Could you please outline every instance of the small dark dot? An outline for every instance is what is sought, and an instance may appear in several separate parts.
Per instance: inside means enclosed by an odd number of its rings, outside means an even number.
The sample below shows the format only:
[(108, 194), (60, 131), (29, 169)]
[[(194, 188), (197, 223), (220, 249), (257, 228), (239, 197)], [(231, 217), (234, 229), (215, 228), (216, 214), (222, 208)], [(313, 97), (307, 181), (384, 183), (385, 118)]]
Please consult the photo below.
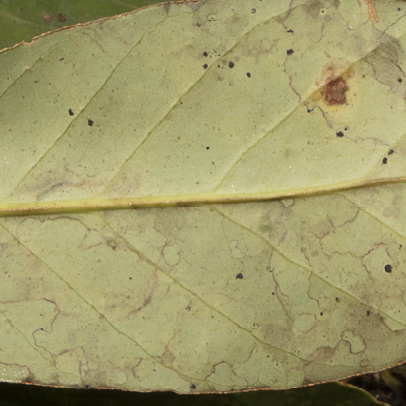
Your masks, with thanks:
[(209, 150), (211, 148), (208, 146), (206, 146), (206, 150)]
[(63, 61), (64, 59), (64, 57), (60, 58), (60, 61)]
[(236, 276), (236, 279), (243, 279), (243, 274), (242, 273), (238, 273)]
[(252, 8), (251, 11), (252, 14), (255, 14), (256, 13), (256, 9), (254, 8)]
[(344, 137), (344, 133), (342, 131), (338, 131), (337, 133), (336, 131), (336, 136), (342, 138), (340, 137)]
[(323, 312), (320, 312), (320, 316), (323, 316)]
[(74, 115), (74, 111), (73, 113), (72, 109), (69, 109), (69, 115), (72, 116)]
[(369, 316), (371, 312), (369, 311), (371, 310), (367, 310), (366, 313), (367, 316)]
[(204, 64), (203, 67), (205, 69), (209, 68), (208, 67), (208, 64)]
[(59, 13), (58, 16), (58, 21), (61, 22), (65, 22), (67, 21), (66, 14), (62, 13)]
[(286, 52), (288, 56), (292, 55), (294, 52), (294, 50), (292, 49), (288, 49)]
[(388, 155), (391, 155), (396, 152), (394, 151), (396, 150), (390, 149), (388, 153)]
[(230, 67), (228, 68), (233, 68), (235, 65), (231, 60), (228, 65)]
[(293, 33), (295, 32), (291, 29), (287, 30), (288, 33)]
[(129, 277), (129, 280), (132, 280), (132, 277)]
[(275, 295), (275, 292), (272, 292), (272, 295)]
[(204, 51), (203, 54), (203, 56), (207, 57), (208, 56), (208, 52), (206, 51)]
[(386, 273), (391, 273), (392, 271), (392, 265), (388, 264), (384, 267)]
[(339, 297), (337, 297), (335, 298), (336, 302), (339, 302), (340, 301)]
[(191, 385), (190, 383), (190, 388), (192, 389), (196, 389), (196, 386), (192, 383)]
[(93, 126), (94, 122), (93, 120), (89, 119), (88, 120), (88, 124), (89, 126)]
[(383, 157), (382, 164), (387, 164), (388, 160), (386, 157), (384, 159)]
[(349, 130), (349, 127), (345, 126), (347, 127), (344, 127), (344, 130), (347, 131)]
[(399, 83), (402, 83), (402, 78), (399, 78), (397, 79)]
[(249, 79), (251, 77), (251, 73), (249, 72), (246, 73), (246, 74)]

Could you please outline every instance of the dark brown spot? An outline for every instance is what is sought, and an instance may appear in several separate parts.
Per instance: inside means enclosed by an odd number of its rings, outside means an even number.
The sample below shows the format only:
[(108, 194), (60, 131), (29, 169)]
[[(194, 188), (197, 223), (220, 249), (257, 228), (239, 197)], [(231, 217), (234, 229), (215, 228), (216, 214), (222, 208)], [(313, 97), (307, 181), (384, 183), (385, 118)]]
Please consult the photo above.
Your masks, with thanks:
[(192, 383), (191, 385), (190, 383), (190, 388), (192, 389), (196, 389), (196, 386)]
[(74, 115), (74, 111), (73, 113), (72, 109), (69, 109), (69, 115), (72, 116)]
[(236, 279), (243, 279), (243, 274), (242, 273), (238, 273), (236, 276)]
[(255, 14), (256, 13), (256, 9), (254, 8), (252, 8), (251, 11), (252, 14)]
[(366, 313), (367, 316), (369, 316), (371, 312), (369, 311), (371, 310), (367, 310)]
[(67, 18), (66, 19), (66, 14), (62, 13), (59, 13), (58, 16), (58, 21), (61, 22), (66, 22)]
[(208, 64), (204, 64), (203, 67), (205, 69), (209, 68), (208, 67)]
[(396, 150), (390, 149), (388, 153), (388, 155), (391, 155), (396, 152), (394, 151)]
[(386, 273), (391, 273), (392, 271), (392, 265), (388, 264), (386, 265), (385, 265), (384, 269)]
[(89, 119), (88, 120), (88, 124), (89, 126), (93, 126), (94, 122), (93, 120)]
[(291, 29), (288, 29), (287, 32), (289, 33), (293, 33), (295, 32)]
[(230, 67), (228, 68), (233, 68), (235, 66), (234, 62), (230, 61), (228, 65)]
[(208, 56), (208, 52), (206, 50), (204, 53), (203, 51), (203, 56), (207, 57)]
[(246, 74), (249, 79), (251, 77), (251, 73), (249, 72), (246, 73)]
[(346, 96), (345, 94), (348, 89), (348, 87), (345, 81), (342, 77), (340, 77), (328, 83), (325, 87), (325, 100), (329, 105), (344, 104), (346, 103)]
[(294, 52), (294, 50), (292, 49), (288, 49), (286, 52), (288, 56), (292, 55)]
[(388, 158), (384, 157), (382, 161), (382, 164), (387, 164), (388, 160)]
[(336, 136), (342, 138), (340, 137), (344, 137), (344, 133), (342, 131), (338, 131), (337, 133), (336, 131)]

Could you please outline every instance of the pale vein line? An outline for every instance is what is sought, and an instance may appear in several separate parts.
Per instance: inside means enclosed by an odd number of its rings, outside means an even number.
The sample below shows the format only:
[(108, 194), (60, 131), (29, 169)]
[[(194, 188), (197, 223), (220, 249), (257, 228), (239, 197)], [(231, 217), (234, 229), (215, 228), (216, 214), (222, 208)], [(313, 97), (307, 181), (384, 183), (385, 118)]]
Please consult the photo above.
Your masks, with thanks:
[[(236, 167), (244, 158), (247, 155), (269, 136), (290, 118), (300, 108), (308, 102), (310, 98), (318, 92), (320, 89), (319, 87), (312, 92), (304, 99), (297, 104), (275, 125), (268, 130), (262, 135), (250, 146), (248, 146), (229, 168), (218, 185), (214, 187), (211, 191), (211, 193), (215, 193), (224, 183)], [(346, 70), (340, 73), (339, 77), (351, 69), (358, 64), (363, 62), (367, 58), (380, 48), (386, 46), (388, 42), (380, 44), (375, 48), (370, 51), (357, 60), (356, 60), (349, 65)], [(406, 36), (406, 33), (399, 36), (396, 41), (398, 41)], [(395, 143), (399, 142), (405, 134), (402, 134), (400, 138), (395, 141)]]
[(53, 50), (56, 47), (63, 41), (63, 38), (57, 42), (52, 46), (43, 52), (32, 64), (32, 65), (24, 69), (22, 73), (0, 94), (0, 99), (11, 89), (15, 86), (26, 73), (30, 71), (41, 61), (42, 61), (43, 57)]
[[(303, 358), (285, 349), (276, 346), (276, 345), (263, 341), (249, 329), (241, 325), (209, 303), (196, 293), (184, 285), (168, 273), (152, 260), (145, 255), (131, 243), (122, 235), (113, 228), (106, 218), (99, 215), (106, 225), (115, 235), (128, 244), (128, 246), (151, 266), (158, 270), (165, 277), (169, 279), (177, 286), (186, 292), (191, 296), (195, 298), (205, 306), (210, 309), (235, 326), (239, 329), (247, 333), (257, 342), (263, 345), (286, 354), (306, 363), (311, 363), (314, 365), (325, 365), (325, 364)], [(336, 366), (352, 367), (354, 366), (340, 365), (333, 365)]]
[(124, 167), (137, 153), (149, 138), (153, 136), (154, 131), (165, 121), (167, 117), (173, 113), (180, 104), (180, 101), (184, 99), (203, 79), (208, 73), (215, 69), (216, 63), (231, 53), (241, 42), (245, 38), (253, 31), (259, 27), (266, 24), (284, 14), (289, 13), (296, 8), (303, 6), (299, 5), (295, 7), (261, 22), (254, 26), (239, 37), (237, 41), (233, 44), (221, 55), (216, 59), (213, 59), (210, 65), (197, 80), (185, 91), (181, 94), (164, 115), (147, 133), (145, 136), (121, 165), (115, 175), (111, 179), (104, 189), (100, 194), (100, 196), (105, 195), (107, 191), (120, 174)]
[[(396, 145), (400, 144), (404, 139), (406, 134), (406, 131), (404, 131), (397, 137), (395, 137), (395, 140), (390, 144), (389, 144), (387, 148), (388, 150), (397, 148), (396, 147)], [(371, 178), (371, 176), (380, 166), (381, 168), (383, 164), (381, 160), (378, 160), (375, 165), (372, 166), (369, 171), (365, 174), (363, 178), (366, 179)], [(391, 158), (388, 158), (388, 161), (390, 161)], [(389, 166), (391, 164), (388, 162)], [(384, 154), (387, 155), (387, 154), (388, 153)]]
[(368, 210), (364, 206), (360, 206), (357, 202), (349, 197), (347, 193), (344, 192), (339, 194), (341, 198), (345, 199), (346, 200), (355, 206), (360, 210), (373, 219), (382, 225), (391, 232), (399, 237), (399, 238), (406, 239), (406, 235), (402, 235), (400, 232), (396, 230), (391, 227), (378, 217)]
[(70, 291), (77, 295), (81, 300), (97, 314), (106, 321), (109, 326), (120, 335), (124, 336), (127, 339), (132, 342), (142, 350), (147, 356), (151, 358), (165, 368), (171, 370), (177, 374), (181, 377), (185, 377), (191, 380), (196, 378), (192, 378), (178, 371), (172, 367), (164, 364), (159, 358), (151, 354), (136, 340), (118, 328), (107, 318), (105, 314), (101, 313), (93, 304), (86, 300), (86, 298), (73, 288), (71, 284), (55, 271), (26, 245), (24, 244), (15, 236), (8, 230), (6, 226), (0, 223), (0, 227), (4, 230), (14, 239), (19, 243), (19, 245), (25, 249), (46, 268), (66, 285)]
[[(44, 355), (41, 352), (35, 345), (33, 345), (23, 332), (13, 324), (9, 318), (5, 315), (3, 311), (0, 310), (0, 313), (9, 324), (11, 327), (17, 331), (19, 335), (21, 335), (31, 348), (36, 352), (45, 360), (55, 368), (61, 371), (62, 372), (73, 375), (73, 374), (64, 371), (58, 368)], [(26, 367), (29, 369), (27, 366)]]
[(154, 29), (162, 20), (153, 27), (149, 30), (143, 33), (143, 34), (140, 38), (131, 48), (119, 62), (107, 77), (104, 82), (88, 101), (84, 107), (69, 124), (65, 129), (54, 141), (43, 153), (38, 159), (37, 161), (28, 171), (21, 179), (15, 187), (13, 191), (6, 198), (6, 199), (10, 197), (20, 186), (38, 166), (45, 158), (56, 145), (61, 138), (66, 134), (73, 125), (84, 113), (93, 101), (100, 93), (104, 88), (108, 82), (112, 77), (116, 71), (126, 59), (129, 55), (148, 33), (149, 31)]
[(288, 262), (301, 269), (313, 277), (317, 278), (322, 282), (327, 285), (332, 289), (334, 289), (344, 294), (352, 299), (361, 305), (369, 308), (375, 310), (378, 314), (385, 315), (389, 319), (399, 324), (404, 327), (406, 327), (406, 324), (397, 320), (383, 311), (374, 307), (371, 305), (363, 302), (351, 294), (336, 286), (326, 280), (319, 275), (314, 273), (308, 268), (298, 263), (291, 259), (285, 254), (265, 238), (253, 230), (246, 226), (236, 221), (224, 214), (221, 210), (217, 208), (212, 209), (217, 212), (224, 218), (228, 221), (245, 231), (255, 236), (262, 241), (267, 245), (274, 250), (280, 255)]

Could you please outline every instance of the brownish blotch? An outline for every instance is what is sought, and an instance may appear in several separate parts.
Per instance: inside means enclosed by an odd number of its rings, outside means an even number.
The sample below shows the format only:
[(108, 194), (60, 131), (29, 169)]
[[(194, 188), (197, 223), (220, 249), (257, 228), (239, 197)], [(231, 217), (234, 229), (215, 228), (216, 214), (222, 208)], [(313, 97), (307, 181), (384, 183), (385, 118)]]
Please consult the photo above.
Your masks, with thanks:
[(328, 105), (340, 105), (346, 103), (346, 91), (348, 90), (348, 86), (346, 82), (343, 77), (338, 77), (337, 79), (333, 80), (326, 84), (324, 92), (324, 98)]

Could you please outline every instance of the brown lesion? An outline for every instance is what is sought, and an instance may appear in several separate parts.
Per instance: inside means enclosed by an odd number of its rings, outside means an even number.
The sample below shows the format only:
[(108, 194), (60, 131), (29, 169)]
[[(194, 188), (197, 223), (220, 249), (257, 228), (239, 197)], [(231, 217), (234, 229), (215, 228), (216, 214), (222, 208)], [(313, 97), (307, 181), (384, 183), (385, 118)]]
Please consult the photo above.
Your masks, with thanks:
[(377, 22), (378, 19), (375, 7), (374, 0), (365, 0), (366, 4), (367, 2), (368, 8), (369, 16), (372, 22)]
[(328, 105), (340, 105), (346, 103), (346, 93), (349, 87), (343, 77), (338, 77), (338, 78), (327, 83), (324, 90), (324, 99)]

